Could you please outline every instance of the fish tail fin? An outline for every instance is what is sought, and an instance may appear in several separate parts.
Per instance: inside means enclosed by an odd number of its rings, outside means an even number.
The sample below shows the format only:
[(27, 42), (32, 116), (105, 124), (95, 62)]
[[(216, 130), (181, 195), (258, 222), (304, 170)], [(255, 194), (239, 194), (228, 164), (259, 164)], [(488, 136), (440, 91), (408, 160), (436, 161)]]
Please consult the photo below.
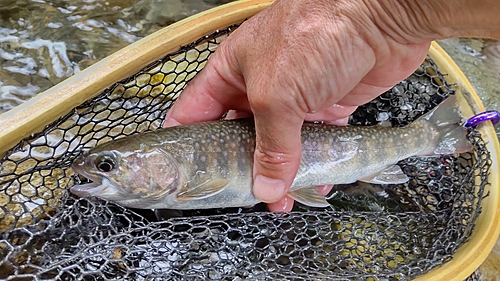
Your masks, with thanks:
[(427, 114), (420, 118), (430, 123), (433, 128), (437, 131), (436, 138), (436, 144), (433, 149), (434, 150), (427, 153), (430, 155), (446, 154), (467, 152), (472, 150), (472, 145), (467, 137), (467, 129), (461, 125), (462, 117), (456, 101), (456, 95), (450, 95), (449, 97)]
[(298, 202), (308, 206), (315, 207), (327, 207), (331, 205), (326, 201), (325, 196), (321, 195), (318, 191), (316, 187), (317, 186), (310, 186), (308, 187), (307, 187), (296, 189), (292, 191), (289, 191), (287, 195)]

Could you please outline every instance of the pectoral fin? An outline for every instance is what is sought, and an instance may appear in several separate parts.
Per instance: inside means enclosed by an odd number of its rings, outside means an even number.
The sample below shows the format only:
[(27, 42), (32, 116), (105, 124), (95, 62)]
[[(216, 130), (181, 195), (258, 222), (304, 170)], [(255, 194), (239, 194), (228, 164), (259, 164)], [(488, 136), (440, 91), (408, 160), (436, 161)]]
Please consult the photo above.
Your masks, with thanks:
[(376, 184), (399, 184), (407, 182), (409, 180), (408, 176), (404, 173), (398, 165), (391, 165), (379, 172), (363, 177), (359, 181)]
[(309, 186), (311, 187), (306, 187), (294, 190), (295, 191), (290, 191), (287, 195), (293, 199), (305, 205), (313, 207), (326, 207), (331, 205), (326, 201), (326, 200), (324, 196), (318, 193), (316, 186)]
[(180, 201), (196, 200), (206, 198), (214, 195), (219, 193), (219, 192), (223, 191), (229, 182), (229, 180), (217, 178), (218, 179), (213, 179), (194, 187), (188, 188), (182, 191), (177, 194), (177, 200)]

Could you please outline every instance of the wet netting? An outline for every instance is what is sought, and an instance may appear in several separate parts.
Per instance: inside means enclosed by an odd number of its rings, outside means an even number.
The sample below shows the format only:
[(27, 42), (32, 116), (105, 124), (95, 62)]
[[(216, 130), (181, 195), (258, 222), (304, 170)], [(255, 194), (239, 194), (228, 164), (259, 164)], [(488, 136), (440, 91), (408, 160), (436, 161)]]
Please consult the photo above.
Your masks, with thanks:
[[(248, 208), (185, 211), (165, 210), (160, 211), (128, 209), (96, 198), (78, 198), (68, 192), (68, 188), (81, 181), (68, 166), (82, 151), (111, 140), (160, 127), (165, 115), (189, 80), (199, 72), (218, 45), (236, 27), (234, 26), (205, 37), (151, 64), (135, 75), (114, 84), (96, 97), (87, 101), (41, 131), (23, 140), (9, 151), (0, 162), (0, 280), (218, 280), (267, 279), (306, 280), (406, 280), (420, 275), (449, 260), (470, 235), (481, 209), (480, 203), (488, 191), (487, 178), (491, 163), (490, 155), (478, 131), (472, 130), (469, 135), (475, 149), (470, 153), (429, 157), (412, 157), (398, 163), (410, 178), (409, 183), (397, 185), (337, 185), (328, 197), (332, 207), (324, 209), (307, 208), (297, 204), (293, 212), (278, 216), (267, 212), (264, 204)], [(352, 125), (364, 126), (384, 122), (403, 127), (428, 111), (454, 92), (454, 87), (446, 82), (431, 59), (427, 58), (413, 75), (373, 101), (359, 108), (349, 120)]]

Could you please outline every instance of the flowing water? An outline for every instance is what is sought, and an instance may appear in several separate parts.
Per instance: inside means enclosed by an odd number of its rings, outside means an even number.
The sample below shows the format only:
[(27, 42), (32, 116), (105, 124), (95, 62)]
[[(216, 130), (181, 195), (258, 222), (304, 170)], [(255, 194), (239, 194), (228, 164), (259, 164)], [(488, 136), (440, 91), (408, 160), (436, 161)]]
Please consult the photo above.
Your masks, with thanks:
[(0, 113), (5, 112), (25, 100), (45, 90), (129, 44), (165, 26), (188, 16), (230, 1), (218, 0), (85, 0), (76, 1), (64, 0), (2, 0), (0, 7)]

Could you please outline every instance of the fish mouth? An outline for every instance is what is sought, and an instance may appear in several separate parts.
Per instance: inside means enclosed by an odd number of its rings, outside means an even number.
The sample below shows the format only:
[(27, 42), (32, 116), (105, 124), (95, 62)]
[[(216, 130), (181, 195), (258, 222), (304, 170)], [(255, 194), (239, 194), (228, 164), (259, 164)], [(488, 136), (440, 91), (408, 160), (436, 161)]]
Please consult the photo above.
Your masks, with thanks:
[(103, 199), (109, 200), (118, 201), (123, 199), (123, 195), (118, 188), (114, 185), (106, 178), (102, 178), (102, 181), (96, 181), (86, 184), (76, 185), (70, 188), (70, 192), (80, 197), (87, 197), (94, 196)]
[(76, 173), (92, 181), (92, 182), (86, 184), (82, 184), (76, 185), (70, 188), (70, 192), (80, 197), (88, 197), (94, 195), (103, 189), (102, 183), (102, 179), (92, 177), (92, 176), (86, 173), (83, 167), (85, 163), (84, 156), (80, 156), (75, 160), (71, 166), (72, 170)]
[(96, 196), (101, 193), (107, 187), (102, 184), (102, 182), (94, 181), (86, 184), (76, 185), (70, 188), (70, 191), (74, 194), (80, 197), (85, 197)]
[(107, 178), (105, 176), (94, 174), (90, 172), (85, 169), (86, 161), (84, 160), (88, 157), (88, 153), (84, 152), (84, 154), (79, 156), (73, 163), (71, 166), (74, 172), (92, 181), (93, 182), (82, 184), (78, 184), (71, 187), (69, 191), (77, 196), (82, 197), (89, 197), (93, 196), (108, 200), (118, 200), (122, 199), (123, 195), (119, 188)]
[(113, 188), (108, 188), (113, 186), (109, 180), (104, 177), (97, 176), (89, 173), (84, 169), (85, 161), (83, 156), (77, 158), (71, 166), (74, 172), (92, 181), (92, 182), (84, 184), (79, 184), (74, 186), (70, 188), (70, 192), (80, 197), (88, 197), (93, 196), (103, 198), (107, 195), (113, 195), (117, 192), (113, 192)]

